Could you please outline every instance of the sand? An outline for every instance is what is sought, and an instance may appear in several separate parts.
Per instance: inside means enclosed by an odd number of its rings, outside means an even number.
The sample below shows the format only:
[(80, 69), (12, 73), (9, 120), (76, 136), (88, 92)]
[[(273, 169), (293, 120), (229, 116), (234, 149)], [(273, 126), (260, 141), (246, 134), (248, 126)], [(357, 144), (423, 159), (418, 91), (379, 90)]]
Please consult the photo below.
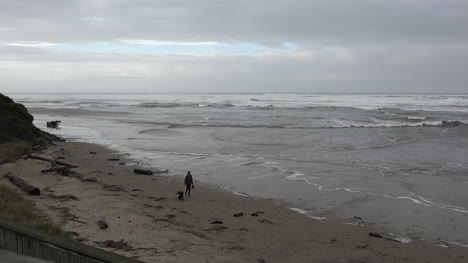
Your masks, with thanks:
[[(54, 159), (61, 157), (61, 161), (80, 166), (74, 170), (77, 175), (63, 176), (55, 172), (43, 174), (39, 171), (52, 167), (49, 162), (32, 159), (20, 160), (15, 163), (0, 166), (1, 184), (12, 185), (3, 177), (8, 171), (42, 190), (41, 196), (27, 196), (38, 208), (72, 234), (72, 238), (84, 243), (147, 262), (325, 262), (468, 262), (468, 248), (449, 245), (445, 248), (423, 241), (402, 243), (369, 236), (369, 232), (384, 233), (377, 229), (359, 224), (360, 219), (355, 219), (356, 226), (328, 220), (318, 220), (310, 218), (288, 209), (286, 205), (273, 200), (259, 200), (230, 193), (213, 186), (197, 182), (194, 174), (195, 186), (190, 197), (185, 197), (185, 201), (178, 201), (176, 192), (184, 190), (183, 175), (138, 175), (133, 173), (135, 160), (126, 160), (125, 156), (95, 144), (61, 142), (35, 153), (45, 158)], [(106, 220), (108, 228), (100, 230), (97, 221)], [(109, 247), (109, 240), (120, 242), (118, 248)], [(64, 197), (72, 194), (77, 200)], [(244, 213), (238, 217), (232, 216), (238, 213)], [(108, 161), (116, 158), (120, 160)]]

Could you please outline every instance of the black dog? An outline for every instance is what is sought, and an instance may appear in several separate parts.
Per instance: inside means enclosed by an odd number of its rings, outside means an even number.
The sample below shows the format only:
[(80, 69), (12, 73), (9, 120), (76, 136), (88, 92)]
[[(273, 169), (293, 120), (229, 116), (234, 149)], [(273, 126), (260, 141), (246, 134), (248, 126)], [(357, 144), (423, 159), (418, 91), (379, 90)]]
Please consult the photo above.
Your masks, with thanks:
[(175, 194), (178, 194), (178, 200), (182, 200), (183, 202), (184, 198), (184, 192), (180, 191)]

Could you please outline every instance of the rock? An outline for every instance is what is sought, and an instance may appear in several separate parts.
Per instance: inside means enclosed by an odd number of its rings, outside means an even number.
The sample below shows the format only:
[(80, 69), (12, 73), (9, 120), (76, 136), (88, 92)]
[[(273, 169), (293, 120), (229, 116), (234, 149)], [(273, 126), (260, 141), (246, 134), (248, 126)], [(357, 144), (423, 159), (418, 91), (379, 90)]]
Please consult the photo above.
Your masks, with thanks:
[(134, 168), (134, 173), (137, 174), (152, 175), (153, 175), (153, 172), (151, 170), (135, 169)]
[(383, 236), (377, 233), (371, 232), (369, 232), (369, 236), (377, 238), (383, 238)]
[(6, 163), (6, 161), (2, 159), (0, 159), (0, 165), (2, 165)]
[(256, 212), (254, 213), (252, 213), (251, 216), (257, 217), (258, 215), (258, 213)]
[(217, 220), (213, 221), (212, 220), (211, 224), (223, 224), (223, 221)]
[(232, 216), (236, 217), (241, 217), (245, 214), (242, 212), (238, 213), (237, 213)]
[(354, 216), (353, 219), (362, 220), (362, 218), (357, 216)]
[(91, 151), (91, 152), (88, 153), (92, 154), (97, 154), (97, 152)]
[(61, 124), (61, 121), (60, 120), (56, 120), (54, 121), (50, 121), (46, 123), (46, 126), (49, 128), (53, 128), (57, 129), (59, 125), (60, 122)]
[(334, 238), (333, 237), (330, 241), (330, 244), (334, 244), (338, 242), (338, 240)]
[(99, 220), (97, 223), (100, 229), (104, 229), (108, 228), (108, 225), (106, 221), (104, 220)]
[(117, 158), (109, 158), (108, 161), (118, 161), (121, 159)]
[(266, 263), (266, 260), (262, 258), (258, 258), (258, 262), (261, 263)]
[(119, 165), (123, 166), (127, 164), (125, 163), (119, 163)]

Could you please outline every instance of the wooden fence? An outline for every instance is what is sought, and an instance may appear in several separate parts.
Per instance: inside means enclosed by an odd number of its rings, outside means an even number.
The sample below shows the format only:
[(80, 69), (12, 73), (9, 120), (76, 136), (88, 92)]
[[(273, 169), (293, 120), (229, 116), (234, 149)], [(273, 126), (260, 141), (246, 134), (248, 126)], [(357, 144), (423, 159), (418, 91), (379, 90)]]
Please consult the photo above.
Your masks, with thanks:
[(85, 245), (76, 241), (53, 237), (25, 226), (20, 226), (4, 220), (0, 220), (0, 249), (8, 250), (20, 254), (40, 259), (51, 262), (60, 263), (143, 263), (140, 261), (125, 257), (106, 251)]

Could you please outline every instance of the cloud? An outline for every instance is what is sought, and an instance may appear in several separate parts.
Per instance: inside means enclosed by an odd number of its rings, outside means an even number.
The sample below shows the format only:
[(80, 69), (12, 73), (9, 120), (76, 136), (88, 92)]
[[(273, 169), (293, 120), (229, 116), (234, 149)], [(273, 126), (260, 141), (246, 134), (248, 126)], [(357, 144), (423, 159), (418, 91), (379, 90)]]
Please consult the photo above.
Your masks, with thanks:
[(45, 48), (53, 46), (62, 45), (58, 43), (36, 42), (18, 42), (16, 43), (10, 43), (2, 44), (8, 46), (26, 47), (41, 48)]
[(185, 46), (211, 46), (218, 45), (221, 43), (213, 41), (199, 42), (185, 42), (165, 41), (152, 40), (132, 39), (122, 39), (118, 41), (125, 44), (136, 45), (158, 45)]
[[(32, 91), (55, 90), (80, 91), (84, 89), (91, 91), (122, 90), (156, 91), (227, 92), (239, 91), (356, 92), (461, 92), (466, 90), (468, 80), (464, 71), (468, 66), (468, 2), (455, 0), (355, 0), (351, 1), (331, 0), (238, 0), (197, 1), (181, 0), (44, 0), (0, 1), (0, 68), (0, 83), (2, 89)], [(118, 76), (137, 76), (124, 78)]]

